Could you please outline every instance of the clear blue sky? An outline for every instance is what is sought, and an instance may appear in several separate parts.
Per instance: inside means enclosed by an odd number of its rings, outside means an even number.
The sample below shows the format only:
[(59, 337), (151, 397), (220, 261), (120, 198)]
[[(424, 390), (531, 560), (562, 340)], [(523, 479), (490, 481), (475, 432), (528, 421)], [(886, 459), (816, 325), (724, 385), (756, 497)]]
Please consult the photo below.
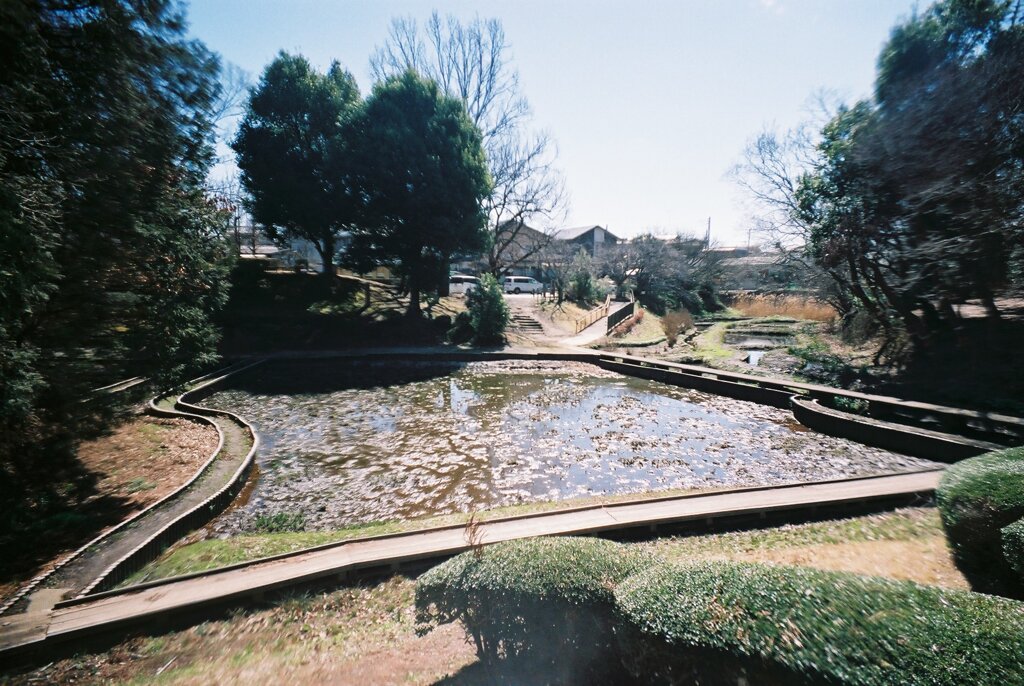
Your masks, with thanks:
[(370, 89), (369, 55), (384, 41), (391, 16), (412, 16), (424, 21), (433, 9), (465, 19), (498, 17), (503, 23), (524, 93), (533, 107), (536, 127), (546, 129), (558, 143), (560, 163), (572, 201), (567, 226), (599, 224), (624, 237), (650, 229), (702, 233), (708, 216), (712, 218), (712, 236), (723, 244), (746, 243), (749, 211), (741, 192), (724, 175), (737, 161), (746, 141), (766, 125), (791, 126), (806, 118), (807, 99), (816, 91), (827, 87), (848, 101), (870, 95), (877, 53), (893, 25), (913, 11), (913, 0), (693, 0), (613, 2), (598, 0), (519, 0), (512, 2), (397, 2), (366, 0), (194, 0), (187, 6), (192, 35), (256, 77), (279, 50), (299, 52), (324, 69), (335, 58), (355, 75), (364, 93)]

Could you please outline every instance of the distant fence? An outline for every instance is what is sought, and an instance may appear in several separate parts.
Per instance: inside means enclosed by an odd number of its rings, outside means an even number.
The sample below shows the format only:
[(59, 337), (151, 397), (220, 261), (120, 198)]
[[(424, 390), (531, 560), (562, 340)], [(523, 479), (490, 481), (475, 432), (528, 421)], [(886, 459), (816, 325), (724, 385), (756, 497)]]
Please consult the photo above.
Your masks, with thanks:
[(609, 333), (619, 324), (626, 319), (630, 317), (635, 313), (636, 305), (635, 301), (629, 303), (615, 312), (608, 315), (607, 330)]
[(575, 322), (575, 334), (579, 333), (600, 319), (608, 315), (611, 301), (611, 297), (609, 294), (606, 298), (604, 303), (590, 311), (586, 315)]

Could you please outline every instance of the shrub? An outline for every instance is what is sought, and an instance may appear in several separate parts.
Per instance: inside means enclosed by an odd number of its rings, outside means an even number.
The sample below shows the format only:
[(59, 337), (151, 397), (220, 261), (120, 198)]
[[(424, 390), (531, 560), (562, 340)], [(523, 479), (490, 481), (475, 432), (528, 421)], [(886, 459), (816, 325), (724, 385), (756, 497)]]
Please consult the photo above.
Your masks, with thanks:
[(1024, 579), (1024, 518), (1005, 527), (1001, 530), (1002, 536), (1002, 545), (1004, 558), (1017, 574), (1019, 579)]
[(1013, 448), (989, 453), (962, 461), (950, 467), (943, 476), (937, 491), (937, 501), (946, 533), (953, 549), (957, 564), (978, 591), (1021, 597), (1024, 584), (1004, 555), (1002, 529), (1024, 517), (1024, 448)]
[(500, 344), (505, 341), (504, 333), (509, 320), (509, 309), (498, 283), (494, 276), (490, 274), (484, 274), (480, 279), (479, 286), (467, 292), (467, 304), (471, 326), (474, 333), (473, 340), (475, 344), (480, 345)]
[(626, 580), (614, 594), (625, 627), (623, 652), (631, 657), (631, 670), (651, 683), (707, 683), (706, 678), (733, 684), (738, 677), (754, 683), (932, 684), (1007, 684), (1024, 682), (1024, 605), (1014, 601), (973, 593), (922, 586), (913, 583), (802, 568), (719, 561), (657, 566)]
[(482, 661), (493, 666), (500, 660), (520, 661), (528, 660), (533, 669), (550, 672), (555, 683), (564, 683), (570, 673), (583, 683), (616, 681), (617, 651), (612, 633), (614, 589), (627, 576), (655, 562), (649, 554), (601, 539), (557, 538), (538, 538), (498, 544), (484, 549), (480, 555), (465, 553), (421, 575), (416, 588), (417, 618), (421, 634), (439, 624), (460, 621), (472, 637)]
[(471, 318), (469, 312), (464, 311), (458, 313), (451, 327), (447, 333), (447, 338), (450, 343), (457, 344), (467, 343), (473, 338), (473, 330)]
[(679, 333), (693, 327), (693, 319), (689, 312), (684, 309), (667, 312), (662, 318), (661, 323), (669, 347), (674, 346), (678, 338)]
[(301, 513), (293, 513), (279, 512), (269, 515), (265, 514), (261, 514), (256, 517), (251, 528), (257, 533), (267, 533), (300, 532), (305, 530), (305, 516)]
[(617, 337), (622, 337), (627, 335), (638, 325), (643, 321), (645, 310), (641, 307), (637, 306), (633, 315), (624, 320), (615, 326), (612, 332), (612, 336)]
[(833, 396), (830, 400), (830, 404), (837, 410), (853, 414), (866, 415), (870, 407), (869, 402), (865, 400), (854, 398), (848, 398), (841, 396)]

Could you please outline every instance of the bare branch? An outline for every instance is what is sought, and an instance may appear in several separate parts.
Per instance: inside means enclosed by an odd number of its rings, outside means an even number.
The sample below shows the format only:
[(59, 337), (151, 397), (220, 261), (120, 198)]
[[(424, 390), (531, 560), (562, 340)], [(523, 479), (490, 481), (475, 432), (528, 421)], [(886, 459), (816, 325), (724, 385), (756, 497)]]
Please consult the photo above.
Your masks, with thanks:
[[(508, 55), (511, 49), (499, 20), (476, 18), (466, 24), (449, 15), (443, 19), (434, 11), (422, 32), (412, 18), (393, 19), (387, 41), (371, 57), (371, 72), (379, 80), (412, 67), (435, 80), (445, 92), (463, 102), (470, 117), (481, 132), (494, 186), (493, 194), (484, 202), (492, 233), (492, 248), (488, 257), (490, 272), (498, 274), (535, 257), (550, 239), (551, 226), (564, 219), (568, 202), (563, 180), (555, 165), (557, 150), (549, 135), (543, 132), (531, 133), (526, 128), (531, 114), (529, 104), (520, 92), (518, 72), (512, 66)], [(540, 233), (547, 239), (537, 240), (530, 223), (542, 223)]]

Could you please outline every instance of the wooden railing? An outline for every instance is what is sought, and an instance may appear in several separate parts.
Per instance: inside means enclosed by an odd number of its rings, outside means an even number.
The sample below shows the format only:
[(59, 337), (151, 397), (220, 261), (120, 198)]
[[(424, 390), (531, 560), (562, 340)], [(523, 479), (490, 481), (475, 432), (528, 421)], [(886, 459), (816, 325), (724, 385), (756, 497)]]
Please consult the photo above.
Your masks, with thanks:
[(608, 315), (612, 296), (608, 295), (602, 305), (596, 307), (590, 311), (583, 317), (575, 321), (575, 334), (579, 333), (600, 319)]
[(632, 316), (635, 312), (636, 305), (634, 300), (608, 316), (607, 329), (609, 333), (624, 320)]

